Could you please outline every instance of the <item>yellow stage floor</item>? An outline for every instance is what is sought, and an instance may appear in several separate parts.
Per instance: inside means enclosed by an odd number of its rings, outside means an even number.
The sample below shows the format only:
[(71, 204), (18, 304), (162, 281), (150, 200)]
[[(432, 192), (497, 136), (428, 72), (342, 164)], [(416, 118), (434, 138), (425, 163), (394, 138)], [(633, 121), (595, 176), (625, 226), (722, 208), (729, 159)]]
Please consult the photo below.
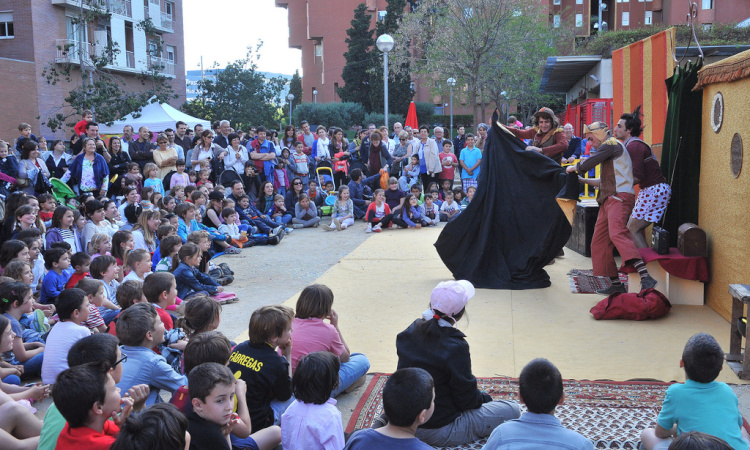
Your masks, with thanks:
[[(674, 306), (666, 317), (652, 321), (595, 321), (588, 310), (604, 297), (594, 294), (574, 294), (570, 292), (566, 274), (570, 269), (591, 269), (591, 260), (566, 248), (566, 256), (547, 268), (552, 281), (551, 288), (525, 291), (492, 290), (480, 289), (468, 305), (467, 314), (458, 326), (466, 335), (471, 348), (473, 371), (476, 376), (517, 376), (526, 363), (535, 357), (546, 357), (558, 366), (564, 378), (624, 380), (646, 378), (668, 381), (684, 381), (684, 374), (679, 364), (684, 342), (696, 332), (711, 333), (727, 351), (729, 341), (729, 323), (707, 306)], [(418, 230), (395, 230), (373, 235), (316, 281), (330, 286), (335, 294), (334, 308), (340, 316), (339, 325), (351, 351), (365, 353), (370, 360), (372, 372), (393, 372), (397, 364), (395, 337), (428, 307), (431, 289), (440, 281), (453, 278), (432, 246), (443, 226)], [(726, 364), (718, 381), (741, 383)], [(285, 303), (295, 307), (296, 295)], [(245, 333), (235, 338), (238, 342), (247, 338)]]

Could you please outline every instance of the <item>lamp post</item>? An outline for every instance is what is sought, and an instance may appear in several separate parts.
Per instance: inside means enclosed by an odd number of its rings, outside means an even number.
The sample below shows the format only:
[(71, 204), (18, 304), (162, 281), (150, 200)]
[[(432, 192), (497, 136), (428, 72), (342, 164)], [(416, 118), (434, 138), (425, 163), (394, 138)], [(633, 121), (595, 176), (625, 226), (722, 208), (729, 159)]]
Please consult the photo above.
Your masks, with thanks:
[(294, 95), (290, 93), (290, 94), (287, 95), (287, 99), (289, 104), (289, 123), (291, 126), (292, 120), (292, 104), (295, 97)]
[(453, 89), (456, 83), (455, 79), (451, 77), (447, 81), (447, 83), (450, 87), (450, 131), (449, 135), (452, 136), (454, 124), (453, 119)]
[(317, 96), (318, 92), (319, 91), (315, 90), (313, 92), (314, 99), (314, 103), (317, 103)]
[(506, 125), (508, 121), (508, 110), (507, 97), (507, 93), (504, 89), (500, 94), (502, 96), (503, 100), (503, 105), (504, 121)]
[(393, 39), (389, 34), (384, 34), (379, 36), (376, 42), (377, 48), (384, 54), (384, 119), (386, 128), (389, 128), (388, 117), (389, 113), (388, 106), (388, 54), (393, 48), (395, 44)]

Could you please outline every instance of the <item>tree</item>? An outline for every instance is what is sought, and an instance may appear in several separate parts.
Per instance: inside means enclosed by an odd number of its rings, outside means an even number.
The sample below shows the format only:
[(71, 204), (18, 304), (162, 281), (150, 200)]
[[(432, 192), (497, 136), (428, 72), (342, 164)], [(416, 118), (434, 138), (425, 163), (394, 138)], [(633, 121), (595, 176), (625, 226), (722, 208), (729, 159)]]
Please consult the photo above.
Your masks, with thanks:
[(302, 103), (303, 99), (302, 80), (299, 74), (299, 70), (296, 70), (290, 82), (289, 93), (293, 95), (297, 103)]
[(364, 3), (360, 3), (354, 11), (354, 16), (351, 22), (351, 28), (347, 30), (347, 37), (345, 41), (349, 48), (344, 55), (346, 63), (342, 71), (342, 78), (345, 86), (339, 88), (338, 92), (340, 99), (344, 102), (352, 102), (362, 104), (366, 111), (371, 111), (370, 80), (370, 74), (368, 70), (372, 65), (374, 57), (372, 53), (375, 42), (371, 25), (371, 18)]
[(182, 110), (189, 114), (205, 118), (210, 121), (229, 119), (235, 129), (261, 125), (270, 126), (277, 123), (278, 106), (281, 102), (280, 96), (286, 80), (280, 77), (266, 79), (257, 69), (258, 54), (262, 45), (261, 41), (254, 50), (248, 47), (247, 56), (232, 63), (222, 70), (218, 70), (218, 63), (214, 63), (214, 78), (207, 78), (198, 82), (198, 95), (196, 99), (183, 105)]
[[(67, 62), (59, 64), (51, 62), (43, 69), (42, 74), (48, 84), (55, 85), (60, 82), (72, 83), (76, 77), (80, 76), (81, 84), (69, 91), (62, 105), (55, 111), (51, 111), (48, 117), (42, 117), (42, 124), (54, 131), (61, 129), (66, 125), (72, 127), (76, 122), (65, 123), (68, 119), (75, 115), (79, 115), (85, 110), (93, 111), (97, 122), (109, 124), (129, 113), (139, 113), (141, 108), (152, 102), (165, 102), (177, 97), (167, 77), (161, 74), (164, 67), (158, 64), (150, 64), (149, 69), (136, 75), (143, 85), (144, 90), (136, 91), (126, 88), (125, 80), (110, 69), (115, 57), (120, 53), (117, 43), (108, 42), (106, 46), (98, 46), (100, 50), (92, 54), (83, 35), (89, 24), (95, 24), (108, 21), (112, 14), (102, 7), (103, 3), (95, 0), (82, 0), (78, 10), (72, 21), (76, 31), (76, 43), (69, 43), (58, 48), (63, 54), (76, 55)], [(155, 35), (156, 30), (149, 18), (136, 24), (136, 27), (142, 30), (148, 35)], [(159, 39), (157, 47), (150, 52), (149, 56), (161, 56), (161, 43)]]
[[(441, 93), (445, 90), (444, 80), (451, 77), (457, 80), (457, 85), (466, 89), (457, 89), (459, 96), (466, 95), (473, 109), (475, 119), (486, 121), (484, 106), (490, 95), (498, 107), (502, 106), (503, 98), (499, 94), (514, 81), (509, 75), (516, 72), (533, 73), (538, 72), (540, 63), (546, 59), (546, 53), (558, 43), (549, 32), (548, 16), (542, 12), (541, 5), (523, 0), (422, 0), (414, 13), (406, 16), (396, 36), (397, 42), (412, 42), (411, 48), (402, 47), (395, 49), (394, 59), (400, 62), (408, 61), (408, 70), (440, 81), (436, 84)], [(538, 84), (526, 83), (522, 84), (513, 83), (516, 88), (530, 90), (538, 89)]]
[[(414, 92), (411, 87), (411, 77), (405, 62), (400, 63), (401, 67), (397, 67), (391, 60), (389, 66), (389, 111), (395, 114), (406, 115), (410, 103), (414, 96)], [(378, 21), (376, 25), (376, 35), (380, 36), (384, 34), (395, 35), (403, 19), (406, 6), (406, 0), (388, 0), (384, 21)], [(377, 50), (377, 57), (371, 66), (370, 81), (371, 105), (374, 111), (383, 111), (384, 102), (383, 89), (383, 59)]]

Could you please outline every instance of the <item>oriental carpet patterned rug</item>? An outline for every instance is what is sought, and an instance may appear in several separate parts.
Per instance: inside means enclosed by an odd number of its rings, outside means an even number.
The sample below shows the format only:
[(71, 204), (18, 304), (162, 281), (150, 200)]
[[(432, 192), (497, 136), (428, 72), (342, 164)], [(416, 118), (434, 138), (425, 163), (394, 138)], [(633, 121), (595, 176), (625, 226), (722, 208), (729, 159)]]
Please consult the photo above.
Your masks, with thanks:
[[(591, 440), (596, 448), (619, 449), (637, 449), (642, 429), (654, 426), (667, 388), (671, 383), (640, 381), (614, 382), (610, 381), (588, 381), (564, 380), (565, 402), (556, 409), (556, 415), (565, 427), (576, 431)], [(354, 411), (346, 429), (347, 433), (363, 428), (369, 428), (373, 422), (382, 412), (382, 390), (389, 375), (376, 372)], [(489, 393), (493, 399), (518, 400), (518, 378), (495, 377), (477, 379), (479, 389)], [(480, 440), (457, 448), (464, 449), (480, 449), (487, 439)]]
[[(608, 277), (593, 276), (593, 270), (572, 269), (568, 274), (569, 285), (572, 293), (595, 293), (596, 290), (608, 288), (611, 284)], [(619, 272), (619, 278), (626, 288), (628, 287), (628, 274)]]

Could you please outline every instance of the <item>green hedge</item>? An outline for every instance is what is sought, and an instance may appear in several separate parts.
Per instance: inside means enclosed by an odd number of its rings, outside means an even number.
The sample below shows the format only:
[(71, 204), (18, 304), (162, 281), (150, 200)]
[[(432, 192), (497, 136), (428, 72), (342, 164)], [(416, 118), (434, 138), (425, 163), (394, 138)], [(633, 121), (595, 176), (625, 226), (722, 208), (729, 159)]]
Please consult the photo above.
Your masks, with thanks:
[[(384, 113), (369, 113), (365, 115), (365, 119), (363, 123), (365, 126), (370, 123), (374, 123), (378, 127), (379, 127), (385, 124), (384, 117)], [(391, 129), (395, 122), (399, 122), (403, 123), (405, 121), (405, 117), (401, 115), (389, 113), (389, 126)]]
[[(474, 119), (473, 114), (453, 114), (453, 120), (454, 128), (461, 126), (468, 127), (466, 128), (472, 127), (474, 123)], [(444, 127), (450, 127), (450, 115), (433, 115), (433, 123), (442, 123)]]
[(427, 125), (428, 127), (432, 127), (434, 120), (435, 104), (428, 102), (415, 102), (417, 117), (419, 125)]
[(353, 125), (358, 125), (365, 122), (365, 111), (363, 106), (357, 103), (345, 102), (340, 103), (302, 103), (293, 107), (293, 121), (296, 126), (303, 120), (307, 120), (312, 125), (336, 126), (347, 129)]

